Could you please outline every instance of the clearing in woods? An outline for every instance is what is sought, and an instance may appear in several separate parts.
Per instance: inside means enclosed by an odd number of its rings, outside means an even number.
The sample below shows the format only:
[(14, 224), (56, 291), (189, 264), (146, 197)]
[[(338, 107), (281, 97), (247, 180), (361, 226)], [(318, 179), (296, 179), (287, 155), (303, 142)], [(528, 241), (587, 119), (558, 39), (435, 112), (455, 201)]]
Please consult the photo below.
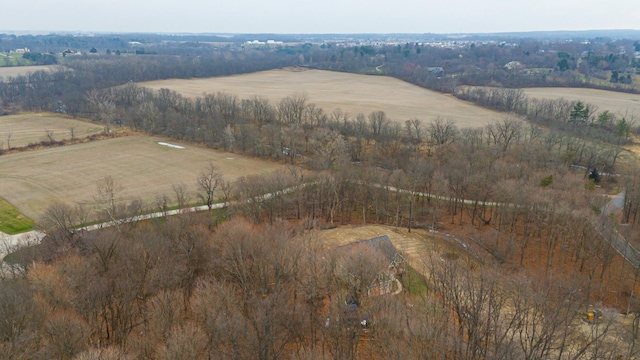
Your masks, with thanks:
[[(148, 136), (129, 136), (41, 150), (23, 152), (0, 156), (0, 195), (26, 215), (37, 220), (43, 213), (47, 206), (56, 201), (93, 205), (97, 182), (105, 177), (110, 176), (123, 187), (118, 199), (126, 202), (136, 199), (142, 200), (144, 204), (153, 204), (156, 195), (168, 195), (172, 202), (175, 197), (171, 185), (185, 184), (190, 192), (190, 202), (198, 202), (195, 193), (197, 189), (196, 180), (199, 173), (206, 170), (211, 161), (226, 180), (233, 180), (243, 175), (266, 174), (285, 167), (278, 164), (161, 138)], [(158, 144), (160, 141), (183, 146), (181, 149)]]
[(65, 139), (71, 139), (71, 129), (73, 128), (75, 138), (80, 138), (101, 132), (103, 129), (101, 125), (87, 121), (78, 120), (60, 116), (55, 114), (39, 113), (26, 113), (24, 114), (4, 116), (0, 117), (0, 149), (7, 149), (8, 146), (15, 147), (27, 146), (30, 143), (37, 143), (46, 138), (46, 132), (48, 131), (53, 135), (53, 139), (59, 141)]
[(305, 94), (309, 102), (323, 109), (328, 116), (334, 109), (339, 108), (348, 113), (353, 119), (359, 112), (367, 115), (374, 111), (383, 110), (392, 121), (403, 123), (408, 119), (419, 118), (424, 124), (438, 117), (455, 120), (459, 128), (480, 127), (505, 117), (504, 113), (488, 110), (457, 99), (452, 96), (425, 89), (391, 77), (364, 75), (316, 70), (293, 71), (284, 69), (232, 76), (196, 79), (172, 79), (138, 83), (141, 86), (156, 89), (167, 88), (189, 97), (197, 97), (207, 93), (223, 92), (236, 95), (243, 100), (256, 95), (268, 98), (274, 106), (283, 98), (297, 94)]
[(522, 89), (527, 96), (531, 98), (548, 99), (553, 100), (563, 98), (569, 101), (581, 101), (587, 104), (597, 106), (597, 113), (607, 110), (620, 116), (625, 116), (628, 120), (640, 118), (640, 95), (610, 91), (582, 88), (527, 88)]
[(396, 249), (405, 259), (410, 266), (424, 275), (428, 274), (428, 263), (432, 258), (450, 261), (475, 261), (462, 246), (452, 240), (446, 240), (442, 237), (421, 229), (413, 229), (410, 234), (406, 228), (396, 228), (391, 226), (375, 225), (358, 226), (352, 225), (345, 225), (329, 230), (321, 231), (321, 237), (327, 249), (333, 249), (340, 246), (385, 235), (387, 235)]

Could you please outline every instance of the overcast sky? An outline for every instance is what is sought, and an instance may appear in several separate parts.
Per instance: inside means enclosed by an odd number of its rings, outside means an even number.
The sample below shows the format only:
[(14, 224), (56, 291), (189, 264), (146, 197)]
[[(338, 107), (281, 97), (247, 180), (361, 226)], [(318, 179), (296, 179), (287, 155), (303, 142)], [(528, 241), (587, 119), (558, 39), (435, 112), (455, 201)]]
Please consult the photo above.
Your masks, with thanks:
[(28, 31), (160, 32), (175, 33), (181, 32), (232, 33), (435, 33), (500, 32), (550, 30), (627, 29), (640, 29), (640, 3), (636, 0), (617, 0), (613, 2), (598, 0), (428, 0), (317, 0), (313, 1), (297, 0), (49, 0), (0, 0), (0, 31)]

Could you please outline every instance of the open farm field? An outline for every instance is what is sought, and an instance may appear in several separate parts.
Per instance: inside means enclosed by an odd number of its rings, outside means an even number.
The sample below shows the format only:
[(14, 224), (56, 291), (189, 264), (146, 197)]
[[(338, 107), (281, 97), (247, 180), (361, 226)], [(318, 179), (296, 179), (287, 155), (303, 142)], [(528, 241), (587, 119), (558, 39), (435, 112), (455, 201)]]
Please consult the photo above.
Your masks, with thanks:
[(173, 79), (139, 83), (139, 85), (154, 89), (168, 88), (189, 97), (197, 97), (207, 93), (223, 92), (236, 95), (241, 98), (249, 98), (255, 95), (266, 97), (275, 105), (282, 98), (296, 94), (306, 94), (308, 101), (323, 109), (328, 115), (337, 107), (354, 117), (359, 113), (367, 115), (374, 111), (384, 111), (391, 120), (402, 123), (408, 119), (417, 118), (426, 123), (439, 116), (443, 118), (455, 120), (459, 127), (480, 127), (496, 120), (504, 118), (505, 114), (485, 109), (449, 96), (425, 89), (391, 77), (363, 75), (317, 70), (293, 71), (282, 69), (233, 76), (198, 79)]
[(597, 112), (601, 112), (606, 110), (628, 118), (640, 118), (640, 95), (610, 91), (582, 88), (526, 88), (522, 90), (531, 98), (548, 99), (558, 99), (563, 98), (570, 101), (580, 101), (598, 107)]
[[(206, 169), (211, 161), (228, 181), (244, 175), (269, 173), (281, 167), (280, 165), (237, 155), (156, 137), (144, 136), (130, 136), (34, 151), (30, 151), (0, 156), (0, 195), (26, 215), (37, 220), (49, 204), (58, 201), (93, 205), (97, 182), (109, 175), (123, 187), (118, 200), (130, 201), (138, 198), (147, 204), (153, 202), (156, 195), (165, 194), (173, 198), (172, 185), (183, 184), (187, 186), (191, 196), (190, 201), (195, 203), (196, 179), (198, 174)], [(186, 147), (182, 149), (158, 144), (164, 141)]]
[(87, 136), (98, 133), (102, 130), (102, 126), (88, 121), (84, 121), (63, 117), (53, 114), (28, 114), (11, 115), (0, 117), (0, 148), (6, 149), (10, 143), (11, 147), (19, 147), (39, 142), (46, 137), (47, 130), (52, 133), (55, 140), (71, 139), (71, 129), (73, 128), (74, 136), (78, 138)]
[(20, 75), (27, 75), (34, 72), (41, 70), (50, 70), (60, 65), (38, 65), (36, 66), (18, 66), (0, 67), (0, 78), (14, 77)]

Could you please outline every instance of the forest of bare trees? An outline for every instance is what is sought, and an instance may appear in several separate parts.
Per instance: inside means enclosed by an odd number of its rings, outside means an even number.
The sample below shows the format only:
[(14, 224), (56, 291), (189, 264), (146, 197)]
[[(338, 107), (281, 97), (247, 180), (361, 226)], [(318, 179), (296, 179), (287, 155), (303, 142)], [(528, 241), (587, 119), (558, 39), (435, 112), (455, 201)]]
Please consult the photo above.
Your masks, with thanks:
[[(232, 185), (232, 205), (225, 214), (191, 213), (149, 221), (131, 222), (107, 230), (88, 232), (68, 232), (45, 238), (38, 254), (18, 273), (0, 282), (0, 309), (3, 319), (0, 345), (7, 358), (119, 359), (124, 358), (324, 358), (562, 359), (585, 358), (631, 358), (636, 355), (637, 322), (622, 325), (617, 320), (616, 309), (639, 306), (630, 291), (634, 273), (591, 227), (596, 218), (589, 206), (594, 199), (574, 189), (585, 186), (581, 177), (558, 169), (545, 169), (554, 179), (551, 185), (540, 187), (540, 176), (530, 180), (519, 177), (517, 169), (497, 160), (486, 173), (495, 173), (495, 187), (474, 190), (473, 180), (462, 175), (446, 175), (451, 162), (439, 166), (423, 160), (407, 173), (349, 165), (334, 174), (305, 179), (293, 170), (262, 177), (242, 178)], [(439, 230), (463, 227), (474, 230), (462, 238), (478, 250), (444, 258), (437, 252), (414, 263), (427, 288), (416, 292), (408, 285), (401, 295), (360, 296), (356, 306), (349, 305), (371, 278), (388, 266), (379, 252), (336, 252), (325, 246), (318, 228), (324, 224), (375, 223), (408, 228), (412, 209), (414, 231), (435, 226)], [(53, 234), (77, 220), (83, 210), (55, 204), (41, 221)], [(603, 322), (590, 325), (580, 322), (587, 306), (592, 303), (609, 304)], [(251, 202), (253, 196), (307, 182), (298, 191)], [(118, 187), (107, 179), (98, 184), (96, 192), (105, 198), (107, 217), (111, 191)], [(484, 190), (504, 205), (467, 204), (462, 198), (482, 198)], [(399, 192), (391, 189), (413, 187), (416, 192)], [(437, 200), (435, 194), (450, 194), (449, 200)], [(361, 280), (354, 288), (353, 273)]]
[[(309, 136), (310, 146), (302, 135), (291, 138), (303, 158), (292, 159), (281, 151), (281, 134), (292, 130), (274, 109), (272, 120), (261, 125), (236, 117), (233, 129), (256, 126), (281, 128), (265, 136), (275, 136), (273, 155), (262, 155), (283, 162), (307, 162), (334, 171), (305, 176), (295, 168), (265, 176), (242, 177), (233, 183), (220, 182), (215, 167), (206, 168), (195, 178), (190, 191), (179, 185), (169, 201), (179, 203), (202, 194), (205, 205), (214, 189), (232, 205), (222, 213), (191, 213), (150, 221), (121, 223), (115, 228), (92, 232), (76, 231), (71, 224), (84, 222), (88, 211), (98, 211), (106, 221), (141, 213), (145, 205), (115, 203), (120, 186), (109, 177), (97, 184), (95, 198), (102, 206), (94, 210), (59, 203), (48, 209), (41, 223), (50, 234), (20, 273), (3, 281), (0, 301), (6, 325), (2, 331), (2, 350), (11, 358), (242, 358), (449, 358), (453, 359), (632, 358), (636, 353), (637, 322), (620, 323), (617, 313), (638, 309), (635, 287), (638, 272), (617, 254), (593, 225), (599, 221), (597, 210), (604, 202), (581, 171), (571, 172), (563, 145), (548, 147), (547, 132), (537, 133), (515, 120), (503, 120), (476, 130), (458, 129), (453, 122), (437, 119), (424, 125), (414, 121), (394, 132), (383, 114), (375, 114), (361, 124), (344, 118), (305, 130), (306, 116), (293, 126)], [(321, 243), (320, 227), (353, 224), (388, 224), (391, 228), (453, 232), (475, 250), (442, 260), (438, 252), (413, 264), (423, 276), (427, 291), (392, 296), (362, 297), (356, 307), (350, 305), (351, 273), (366, 279), (386, 267), (375, 251), (362, 258), (332, 251)], [(588, 306), (595, 303), (607, 308), (603, 322), (589, 325), (581, 321)], [(359, 138), (361, 142), (359, 162), (353, 162), (352, 144)], [(615, 187), (618, 178), (609, 176), (603, 182)], [(388, 158), (395, 150), (403, 159)], [(292, 193), (278, 191), (297, 187)], [(210, 96), (213, 105), (219, 96)]]
[[(94, 195), (95, 208), (56, 202), (37, 223), (47, 234), (39, 247), (26, 249), (18, 265), (0, 281), (0, 353), (7, 359), (282, 359), (631, 359), (639, 357), (638, 338), (640, 332), (639, 269), (620, 255), (610, 244), (618, 229), (633, 242), (637, 236), (640, 196), (635, 159), (621, 147), (631, 141), (632, 119), (617, 118), (605, 110), (590, 112), (588, 104), (527, 99), (519, 89), (466, 89), (456, 95), (506, 113), (504, 117), (478, 129), (458, 128), (455, 119), (391, 119), (382, 111), (350, 115), (339, 109), (320, 109), (302, 94), (293, 94), (275, 103), (260, 97), (241, 99), (233, 94), (217, 93), (190, 99), (167, 89), (152, 91), (128, 82), (161, 78), (222, 75), (296, 64), (300, 57), (249, 51), (242, 56), (229, 52), (186, 65), (184, 58), (172, 57), (84, 60), (68, 64), (72, 69), (12, 78), (0, 83), (0, 95), (4, 112), (65, 110), (69, 115), (93, 118), (109, 134), (118, 126), (287, 164), (288, 168), (265, 176), (243, 176), (233, 182), (225, 181), (212, 163), (193, 176), (193, 184), (174, 184), (172, 194), (159, 194), (152, 205), (136, 200), (122, 203), (118, 179), (108, 177), (98, 181)], [(344, 225), (385, 225), (390, 232), (446, 242), (448, 251), (430, 247), (422, 258), (406, 258), (398, 272), (403, 289), (398, 295), (370, 296), (367, 286), (389, 268), (389, 260), (376, 250), (356, 252), (326, 244), (322, 230)], [(345, 68), (370, 58), (372, 48), (341, 53), (335, 49), (314, 56), (314, 62), (333, 61), (331, 55), (355, 58), (342, 64)], [(387, 60), (416, 57), (435, 58), (433, 53), (410, 46), (387, 49)], [(627, 191), (621, 216), (601, 215), (608, 194)], [(208, 206), (209, 211), (166, 216), (170, 206), (185, 208), (195, 202)], [(90, 232), (76, 226), (96, 219), (114, 225)], [(142, 222), (135, 215), (159, 210), (166, 215)], [(603, 316), (592, 321), (585, 317), (596, 306)], [(488, 49), (470, 50), (481, 61)], [(461, 59), (446, 49), (439, 56)], [(213, 209), (217, 200), (228, 206)]]

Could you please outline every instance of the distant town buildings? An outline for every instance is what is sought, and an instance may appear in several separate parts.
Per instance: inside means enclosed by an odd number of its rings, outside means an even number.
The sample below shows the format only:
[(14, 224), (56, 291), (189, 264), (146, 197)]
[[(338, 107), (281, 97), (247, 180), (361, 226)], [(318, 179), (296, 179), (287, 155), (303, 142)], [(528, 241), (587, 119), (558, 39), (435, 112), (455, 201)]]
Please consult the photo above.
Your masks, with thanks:
[(282, 41), (268, 40), (265, 42), (257, 40), (252, 40), (254, 41), (249, 41), (245, 42), (245, 45), (280, 45), (284, 44)]
[(26, 48), (20, 48), (10, 51), (10, 53), (22, 54), (29, 53), (30, 53), (30, 49), (25, 47)]

